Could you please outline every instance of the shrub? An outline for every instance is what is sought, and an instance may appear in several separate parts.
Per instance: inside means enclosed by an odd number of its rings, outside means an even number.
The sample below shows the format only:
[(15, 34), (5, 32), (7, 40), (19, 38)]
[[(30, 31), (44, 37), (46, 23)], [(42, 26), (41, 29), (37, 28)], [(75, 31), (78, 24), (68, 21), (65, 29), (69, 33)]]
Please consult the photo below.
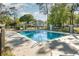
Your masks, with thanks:
[(5, 47), (2, 53), (2, 56), (14, 56), (11, 51), (11, 48), (9, 47)]
[(79, 26), (78, 28), (74, 28), (74, 32), (79, 33)]
[(64, 32), (68, 32), (69, 30), (69, 28), (68, 27), (64, 27), (64, 28), (59, 29), (59, 31)]
[(18, 26), (17, 25), (16, 30), (20, 30), (20, 26)]

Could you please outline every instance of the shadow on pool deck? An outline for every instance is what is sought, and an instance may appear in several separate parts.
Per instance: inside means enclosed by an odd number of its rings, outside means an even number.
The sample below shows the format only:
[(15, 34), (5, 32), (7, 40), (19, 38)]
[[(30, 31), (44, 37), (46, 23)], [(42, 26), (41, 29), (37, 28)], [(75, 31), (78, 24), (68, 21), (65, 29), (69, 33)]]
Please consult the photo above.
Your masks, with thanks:
[(13, 37), (13, 40), (12, 40), (6, 43), (10, 43), (13, 47), (16, 47), (26, 42), (29, 42), (29, 40), (25, 40), (25, 38), (23, 37)]
[(41, 47), (37, 52), (37, 54), (46, 54), (50, 52), (51, 52), (51, 50), (45, 47)]
[[(59, 40), (54, 40), (54, 41), (52, 41), (51, 43), (48, 43), (48, 45), (46, 46), (47, 45), (43, 46), (42, 47), (38, 49), (37, 54), (46, 54), (52, 51), (51, 50), (57, 49), (58, 51), (60, 51), (60, 52), (64, 52), (65, 54), (78, 54), (78, 51), (71, 46), (70, 46), (66, 43), (65, 42), (61, 42)], [(29, 43), (29, 40), (25, 40), (25, 38), (24, 37), (13, 37), (13, 40), (12, 41), (10, 41), (8, 43), (12, 44), (13, 47), (17, 47), (17, 46), (20, 46), (22, 44), (26, 42), (28, 42)], [(59, 47), (59, 46), (62, 46), (62, 47)], [(47, 46), (49, 46), (47, 47)], [(59, 47), (59, 48), (58, 48)], [(53, 53), (53, 52), (52, 52)]]
[(72, 34), (72, 35), (75, 39), (79, 39), (76, 35)]
[(79, 45), (79, 42), (76, 42), (73, 44), (78, 45)]
[[(78, 54), (78, 51), (76, 50), (71, 46), (70, 46), (66, 43), (57, 41), (56, 39), (55, 41), (53, 41), (49, 44), (49, 48), (53, 50), (54, 49), (56, 49), (65, 53), (66, 54)], [(57, 48), (59, 45), (60, 47), (60, 45), (64, 47)]]
[[(71, 46), (64, 42), (61, 42), (57, 40), (54, 40), (56, 41), (52, 41), (51, 43), (48, 43), (48, 48), (47, 48), (44, 46), (40, 48), (37, 52), (37, 54), (44, 54), (51, 53), (51, 51), (55, 50), (55, 49), (59, 51), (59, 52), (63, 52), (65, 54), (78, 54), (78, 51)], [(63, 47), (60, 47), (61, 46)], [(53, 53), (53, 52), (52, 51), (52, 53)]]

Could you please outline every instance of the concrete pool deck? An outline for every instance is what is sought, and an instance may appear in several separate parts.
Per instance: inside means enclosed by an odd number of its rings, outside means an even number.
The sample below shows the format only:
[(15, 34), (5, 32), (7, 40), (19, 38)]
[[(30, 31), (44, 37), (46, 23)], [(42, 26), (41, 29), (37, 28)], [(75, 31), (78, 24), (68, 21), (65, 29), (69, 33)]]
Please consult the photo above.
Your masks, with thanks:
[(62, 55), (60, 56), (65, 55), (79, 55), (78, 51), (79, 53), (79, 34), (69, 35), (64, 37), (58, 38), (58, 40), (49, 41), (47, 42), (43, 42), (42, 44), (38, 44), (35, 42), (31, 40), (27, 40), (27, 39), (16, 32), (14, 31), (6, 31), (6, 35), (7, 45), (11, 47), (12, 49), (13, 54), (16, 56), (52, 56), (50, 55), (55, 56), (57, 56)]

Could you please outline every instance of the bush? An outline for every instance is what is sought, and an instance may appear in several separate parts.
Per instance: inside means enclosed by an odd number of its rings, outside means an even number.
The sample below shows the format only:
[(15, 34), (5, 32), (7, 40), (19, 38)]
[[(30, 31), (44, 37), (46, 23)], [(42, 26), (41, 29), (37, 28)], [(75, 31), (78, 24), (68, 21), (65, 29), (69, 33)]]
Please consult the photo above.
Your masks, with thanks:
[(17, 25), (16, 30), (20, 30), (20, 26), (18, 26)]
[(74, 32), (77, 33), (79, 33), (79, 27), (75, 28), (74, 27)]
[(64, 32), (68, 32), (69, 30), (69, 28), (68, 27), (64, 27), (64, 28), (59, 29), (59, 31)]
[(2, 53), (2, 56), (14, 56), (11, 51), (11, 48), (9, 47), (5, 47)]

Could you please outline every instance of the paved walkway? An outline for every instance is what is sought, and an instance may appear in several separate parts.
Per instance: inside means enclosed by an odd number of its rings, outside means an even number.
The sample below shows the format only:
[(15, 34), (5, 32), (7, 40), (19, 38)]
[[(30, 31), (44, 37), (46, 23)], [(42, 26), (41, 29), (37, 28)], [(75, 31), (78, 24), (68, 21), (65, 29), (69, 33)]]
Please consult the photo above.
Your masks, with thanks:
[(65, 37), (63, 37), (58, 40), (51, 41), (42, 43), (43, 44), (37, 44), (36, 42), (28, 40), (20, 35), (21, 34), (18, 34), (14, 31), (7, 31), (6, 34), (7, 41), (7, 45), (9, 45), (12, 49), (13, 54), (15, 54), (17, 56), (41, 56), (39, 55), (43, 56), (47, 56), (54, 55), (52, 56), (66, 55), (73, 55), (77, 54), (78, 56), (79, 46), (79, 35), (75, 35), (74, 37), (74, 35), (70, 35)]

